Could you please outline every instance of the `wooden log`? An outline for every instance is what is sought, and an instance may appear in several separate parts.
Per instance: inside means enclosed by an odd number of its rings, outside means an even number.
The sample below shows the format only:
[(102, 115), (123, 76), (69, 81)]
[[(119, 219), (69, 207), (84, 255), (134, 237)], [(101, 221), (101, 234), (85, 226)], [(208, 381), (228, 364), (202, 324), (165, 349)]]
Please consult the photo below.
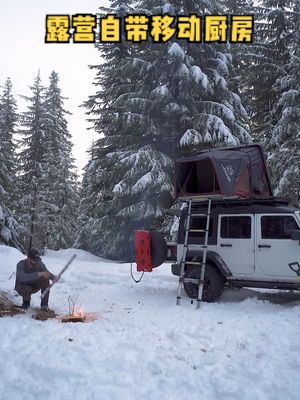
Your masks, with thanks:
[(70, 322), (84, 322), (86, 317), (85, 316), (71, 315), (65, 315), (61, 317), (61, 322), (65, 323)]
[(33, 318), (40, 321), (45, 321), (49, 319), (52, 319), (56, 318), (56, 313), (52, 310), (45, 310), (35, 309), (35, 311), (32, 316), (32, 318)]

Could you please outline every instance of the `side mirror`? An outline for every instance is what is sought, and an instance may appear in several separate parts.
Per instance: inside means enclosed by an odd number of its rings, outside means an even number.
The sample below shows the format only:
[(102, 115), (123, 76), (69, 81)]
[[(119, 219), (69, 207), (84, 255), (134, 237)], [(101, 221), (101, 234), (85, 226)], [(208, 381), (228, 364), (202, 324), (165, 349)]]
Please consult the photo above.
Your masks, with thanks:
[(300, 230), (292, 230), (290, 231), (291, 237), (292, 240), (296, 240), (300, 241)]

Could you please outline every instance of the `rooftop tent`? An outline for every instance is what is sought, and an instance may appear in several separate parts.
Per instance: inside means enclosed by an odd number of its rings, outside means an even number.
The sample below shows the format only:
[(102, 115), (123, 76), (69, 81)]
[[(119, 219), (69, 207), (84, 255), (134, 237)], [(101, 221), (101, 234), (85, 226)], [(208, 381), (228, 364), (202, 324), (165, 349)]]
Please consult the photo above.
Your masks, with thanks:
[(175, 173), (176, 181), (175, 188), (177, 197), (185, 197), (211, 195), (236, 196), (247, 198), (264, 198), (272, 196), (272, 192), (266, 168), (263, 151), (259, 145), (251, 145), (231, 148), (212, 149), (203, 151), (195, 155), (177, 160), (175, 164)]

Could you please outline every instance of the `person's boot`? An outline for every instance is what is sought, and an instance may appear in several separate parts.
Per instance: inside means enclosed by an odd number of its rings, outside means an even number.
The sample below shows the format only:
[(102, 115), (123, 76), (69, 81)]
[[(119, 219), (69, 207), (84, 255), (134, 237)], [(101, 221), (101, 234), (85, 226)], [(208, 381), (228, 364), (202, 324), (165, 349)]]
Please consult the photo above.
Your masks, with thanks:
[(26, 300), (23, 300), (22, 308), (26, 310), (27, 309), (30, 307), (30, 301)]
[(47, 304), (41, 304), (41, 310), (44, 311), (49, 311), (50, 310)]

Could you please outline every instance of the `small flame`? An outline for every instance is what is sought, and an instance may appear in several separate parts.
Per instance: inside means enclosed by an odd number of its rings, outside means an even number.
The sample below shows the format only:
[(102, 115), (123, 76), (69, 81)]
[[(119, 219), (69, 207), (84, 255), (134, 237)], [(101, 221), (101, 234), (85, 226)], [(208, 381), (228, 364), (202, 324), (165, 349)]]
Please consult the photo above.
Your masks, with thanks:
[(82, 307), (79, 309), (78, 310), (76, 306), (75, 305), (74, 311), (72, 315), (76, 317), (84, 317), (85, 315), (85, 314)]

